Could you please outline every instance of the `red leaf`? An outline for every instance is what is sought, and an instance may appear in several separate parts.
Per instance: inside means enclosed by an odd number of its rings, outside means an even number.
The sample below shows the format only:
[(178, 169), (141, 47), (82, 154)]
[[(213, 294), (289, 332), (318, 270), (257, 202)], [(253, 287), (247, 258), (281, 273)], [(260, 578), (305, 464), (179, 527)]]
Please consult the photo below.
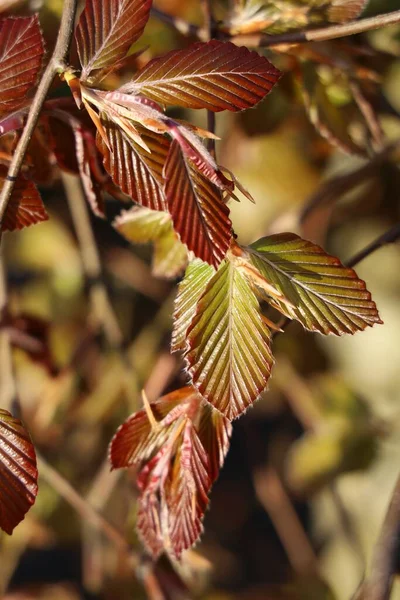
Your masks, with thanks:
[(144, 94), (161, 104), (177, 105), (192, 108), (204, 108), (216, 112), (223, 110), (236, 111), (252, 107), (267, 95), (281, 76), (281, 72), (272, 65), (267, 59), (244, 47), (238, 47), (231, 43), (212, 40), (207, 43), (196, 43), (185, 49), (172, 51), (163, 56), (155, 58), (136, 74), (133, 80), (123, 87), (124, 91), (136, 94)]
[(8, 411), (0, 409), (0, 526), (6, 533), (11, 534), (13, 530), (23, 519), (30, 507), (34, 504), (38, 489), (35, 451), (29, 435), (19, 419), (14, 418)]
[[(48, 216), (38, 191), (34, 184), (20, 175), (17, 180), (11, 197), (1, 223), (1, 231), (12, 231), (26, 227), (47, 220)], [(0, 189), (3, 187), (7, 174), (7, 167), (0, 165)]]
[(174, 227), (181, 239), (196, 256), (216, 267), (224, 257), (229, 247), (232, 236), (231, 222), (229, 218), (229, 209), (222, 201), (220, 191), (194, 167), (192, 163), (182, 155), (179, 144), (174, 140), (171, 145), (165, 166), (165, 193), (168, 205), (168, 209), (172, 216)]
[(0, 114), (14, 111), (25, 102), (28, 91), (35, 86), (41, 68), (44, 51), (44, 45), (37, 14), (30, 17), (16, 18), (10, 17), (0, 22)]
[(198, 429), (199, 438), (209, 457), (210, 469), (211, 482), (215, 481), (223, 464), (230, 445), (230, 439), (232, 432), (232, 425), (230, 421), (208, 403), (204, 403), (202, 407), (201, 417)]
[(104, 156), (104, 166), (114, 182), (118, 186), (137, 203), (152, 209), (167, 211), (166, 203), (162, 187), (163, 183), (162, 171), (168, 154), (169, 142), (166, 138), (143, 128), (138, 124), (136, 128), (151, 151), (151, 154), (130, 139), (126, 135), (118, 126), (108, 119), (106, 115), (102, 113), (102, 123), (109, 145), (109, 149), (98, 132), (97, 137), (97, 144), (100, 151)]
[(174, 555), (179, 559), (183, 551), (191, 547), (197, 540), (202, 531), (202, 520), (209, 501), (208, 496), (212, 483), (209, 474), (209, 460), (206, 452), (191, 421), (187, 420), (183, 432), (180, 446), (174, 461), (174, 466), (170, 473), (165, 486), (166, 503), (168, 507), (169, 542)]
[(82, 73), (82, 81), (87, 80), (92, 72), (112, 65), (124, 58), (132, 44), (140, 37), (148, 20), (151, 6), (151, 0), (86, 0), (85, 8), (81, 15), (75, 34), (80, 61), (83, 68)]

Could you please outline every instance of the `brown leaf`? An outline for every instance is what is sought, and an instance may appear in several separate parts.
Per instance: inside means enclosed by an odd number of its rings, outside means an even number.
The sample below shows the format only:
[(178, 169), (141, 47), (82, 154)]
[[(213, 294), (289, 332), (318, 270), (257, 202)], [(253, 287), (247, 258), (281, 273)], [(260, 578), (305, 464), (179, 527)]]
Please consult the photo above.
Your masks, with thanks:
[(17, 18), (11, 17), (0, 21), (0, 114), (14, 111), (25, 103), (28, 91), (35, 86), (41, 68), (44, 51), (44, 44), (37, 15)]
[[(7, 206), (1, 225), (1, 231), (12, 231), (26, 227), (47, 220), (48, 216), (36, 186), (30, 181), (26, 180), (21, 174), (17, 180), (12, 194)], [(3, 186), (7, 175), (7, 167), (0, 164), (0, 190)]]
[(28, 510), (34, 504), (38, 489), (37, 481), (36, 454), (29, 435), (19, 419), (14, 418), (8, 411), (0, 409), (0, 526), (6, 533), (11, 534), (13, 530), (23, 519)]
[(219, 189), (214, 185), (195, 168), (193, 164), (182, 155), (179, 144), (174, 140), (171, 145), (165, 168), (165, 193), (168, 205), (168, 209), (172, 216), (174, 227), (181, 239), (196, 256), (216, 267), (224, 257), (229, 247), (232, 236), (232, 230), (228, 207), (222, 201)]

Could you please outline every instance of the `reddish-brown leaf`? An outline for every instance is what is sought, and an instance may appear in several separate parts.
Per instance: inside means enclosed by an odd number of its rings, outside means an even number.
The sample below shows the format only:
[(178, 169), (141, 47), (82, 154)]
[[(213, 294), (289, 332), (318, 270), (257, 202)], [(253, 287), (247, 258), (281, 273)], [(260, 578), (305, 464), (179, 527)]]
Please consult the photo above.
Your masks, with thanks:
[(104, 158), (104, 166), (116, 185), (136, 202), (151, 209), (168, 211), (162, 187), (163, 183), (162, 171), (168, 154), (169, 142), (166, 138), (143, 128), (139, 125), (135, 126), (152, 153), (150, 153), (130, 139), (118, 126), (108, 119), (106, 115), (102, 113), (102, 124), (108, 140), (109, 149), (98, 132), (97, 137), (97, 145)]
[(203, 530), (202, 520), (209, 501), (208, 496), (212, 483), (209, 473), (209, 458), (191, 421), (187, 419), (184, 428), (173, 466), (165, 483), (165, 489), (166, 503), (168, 507), (168, 533), (169, 541), (173, 555), (179, 559), (183, 551), (191, 547), (197, 540)]
[[(47, 220), (48, 216), (36, 186), (30, 181), (26, 180), (21, 174), (17, 180), (11, 197), (1, 223), (1, 231), (13, 231), (19, 229)], [(0, 165), (0, 190), (3, 186), (7, 175), (7, 167)]]
[(223, 464), (230, 445), (230, 439), (232, 432), (232, 425), (230, 421), (217, 410), (213, 408), (210, 404), (204, 402), (202, 406), (200, 420), (198, 428), (198, 434), (202, 444), (206, 451), (209, 458), (209, 472), (212, 482), (216, 480)]
[(11, 17), (0, 21), (0, 114), (13, 111), (20, 107), (26, 100), (27, 93), (35, 84), (41, 68), (44, 51), (44, 45), (37, 14), (30, 17), (15, 18)]
[(82, 81), (87, 80), (93, 71), (106, 68), (116, 63), (125, 57), (130, 47), (141, 35), (148, 20), (151, 6), (151, 0), (86, 0), (85, 8), (81, 15), (75, 33), (79, 57), (83, 68), (82, 73)]
[(224, 257), (229, 247), (232, 236), (232, 230), (228, 207), (222, 201), (219, 189), (214, 185), (195, 168), (193, 164), (182, 155), (179, 144), (174, 140), (171, 145), (164, 171), (165, 177), (165, 195), (167, 199), (168, 209), (172, 216), (175, 230), (179, 233), (182, 242), (199, 258), (216, 267)]
[(14, 418), (8, 411), (0, 409), (0, 526), (6, 533), (11, 534), (13, 530), (23, 519), (30, 507), (34, 504), (38, 489), (37, 481), (36, 454), (29, 435), (19, 419)]
[[(77, 161), (82, 184), (86, 197), (93, 212), (97, 217), (105, 218), (105, 203), (102, 189), (101, 182), (93, 176), (92, 167), (97, 160), (97, 150), (93, 139), (93, 144), (86, 138), (83, 128), (79, 127), (74, 127)], [(107, 179), (103, 177), (103, 183)]]
[(124, 86), (124, 90), (136, 94), (144, 94), (162, 104), (175, 105), (192, 108), (204, 108), (216, 112), (223, 110), (236, 111), (252, 107), (267, 95), (281, 76), (281, 72), (272, 65), (267, 59), (244, 47), (238, 47), (231, 43), (212, 40), (206, 43), (196, 43), (185, 49), (175, 50), (152, 60), (140, 71), (135, 76), (131, 83)]

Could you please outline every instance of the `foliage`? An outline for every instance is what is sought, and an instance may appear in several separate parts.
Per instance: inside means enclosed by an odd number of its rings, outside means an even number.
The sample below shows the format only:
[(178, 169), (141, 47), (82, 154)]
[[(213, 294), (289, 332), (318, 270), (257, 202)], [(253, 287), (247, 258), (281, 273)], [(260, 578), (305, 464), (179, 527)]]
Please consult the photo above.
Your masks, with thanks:
[[(178, 117), (168, 108), (237, 112), (256, 107), (278, 84), (283, 74), (262, 53), (228, 41), (236, 35), (271, 34), (329, 23), (343, 23), (358, 18), (368, 3), (364, 0), (303, 0), (289, 1), (232, 0), (221, 16), (218, 39), (197, 42), (143, 62), (142, 53), (130, 54), (131, 46), (140, 39), (150, 16), (151, 0), (87, 0), (74, 32), (79, 65), (65, 66), (62, 75), (72, 91), (69, 97), (47, 98), (1, 223), (1, 232), (18, 230), (49, 218), (35, 183), (51, 183), (56, 170), (78, 174), (93, 214), (107, 220), (107, 200), (111, 195), (124, 209), (112, 222), (114, 229), (133, 244), (153, 243), (153, 275), (171, 280), (181, 277), (174, 305), (171, 351), (181, 353), (189, 384), (154, 400), (128, 418), (117, 431), (110, 444), (110, 459), (113, 469), (135, 466), (138, 498), (137, 529), (146, 551), (155, 559), (165, 552), (176, 561), (199, 540), (212, 486), (217, 478), (229, 448), (233, 420), (242, 415), (267, 388), (274, 362), (271, 341), (283, 323), (271, 315), (271, 308), (287, 319), (298, 321), (307, 331), (338, 335), (355, 333), (382, 322), (364, 281), (349, 267), (314, 243), (287, 231), (264, 237), (246, 247), (239, 244), (230, 219), (229, 200), (251, 196), (230, 171), (219, 164), (213, 150), (216, 134)], [(382, 148), (383, 135), (374, 107), (378, 93), (376, 72), (363, 62), (368, 52), (343, 42), (336, 53), (333, 41), (322, 47), (278, 45), (273, 60), (292, 73), (293, 85), (302, 98), (310, 120), (324, 138), (346, 152), (363, 155)], [(5, 183), (9, 166), (41, 72), (45, 49), (38, 16), (5, 18), (0, 21), (0, 185)], [(2, 410), (0, 445), (1, 451), (0, 526), (9, 534), (35, 500), (37, 475), (33, 446), (21, 423)], [(319, 436), (312, 434), (299, 445), (289, 467), (295, 481), (297, 467), (308, 451), (318, 451)], [(123, 70), (134, 63), (137, 68), (127, 82)], [(326, 471), (337, 473), (341, 468), (335, 461)], [(17, 455), (13, 462), (9, 457), (11, 446)], [(320, 477), (310, 474), (311, 487)], [(39, 165), (37, 150), (39, 146), (43, 164)], [(336, 433), (350, 440), (349, 432)]]

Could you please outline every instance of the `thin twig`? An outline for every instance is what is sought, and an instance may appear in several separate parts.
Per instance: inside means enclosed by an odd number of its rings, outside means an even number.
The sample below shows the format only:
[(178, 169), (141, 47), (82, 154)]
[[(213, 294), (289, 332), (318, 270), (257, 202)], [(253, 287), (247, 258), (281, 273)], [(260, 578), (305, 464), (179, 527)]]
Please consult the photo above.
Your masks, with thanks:
[(83, 520), (95, 527), (100, 528), (106, 537), (121, 551), (128, 555), (131, 566), (136, 569), (140, 566), (140, 559), (138, 555), (132, 551), (123, 534), (98, 512), (86, 499), (82, 497), (62, 475), (48, 463), (46, 459), (37, 452), (37, 459), (39, 474), (67, 503), (73, 507)]
[(91, 225), (88, 208), (79, 178), (74, 175), (62, 172), (62, 178), (81, 253), (83, 267), (90, 284), (90, 293), (92, 305), (96, 318), (102, 325), (110, 345), (115, 348), (121, 348), (123, 341), (123, 335), (109, 298), (103, 279), (102, 267), (98, 250)]
[(358, 168), (348, 173), (343, 174), (328, 180), (321, 185), (315, 194), (311, 197), (302, 210), (299, 217), (300, 223), (303, 223), (316, 208), (321, 205), (326, 205), (337, 200), (343, 194), (360, 183), (376, 175), (377, 170), (388, 158), (392, 152), (400, 147), (400, 142), (398, 141), (389, 145), (376, 155), (369, 161)]
[(197, 38), (202, 41), (206, 41), (207, 37), (207, 31), (179, 17), (176, 17), (168, 14), (163, 11), (153, 7), (151, 11), (152, 15), (173, 28), (180, 33), (185, 36), (193, 36)]
[(56, 75), (65, 70), (65, 64), (71, 41), (74, 28), (75, 18), (78, 0), (65, 0), (62, 15), (60, 27), (54, 51), (49, 63), (42, 76), (28, 114), (27, 121), (20, 138), (12, 159), (5, 182), (0, 195), (0, 223), (1, 223), (12, 193), (26, 153), (27, 149), (51, 85)]
[(297, 31), (274, 35), (270, 35), (262, 33), (232, 36), (231, 40), (234, 44), (255, 47), (271, 47), (290, 44), (290, 45), (316, 41), (325, 41), (344, 37), (369, 31), (400, 22), (400, 10), (396, 11), (358, 20), (343, 24), (305, 31)]
[(301, 576), (316, 574), (318, 571), (318, 561), (310, 542), (276, 471), (271, 466), (268, 469), (254, 473), (254, 485), (257, 497), (260, 502), (268, 513), (278, 533), (294, 571)]
[(396, 484), (392, 497), (372, 558), (370, 574), (360, 588), (354, 597), (354, 600), (389, 600), (393, 578), (396, 570), (397, 554), (399, 548), (400, 536), (400, 476)]
[(356, 266), (360, 262), (380, 248), (395, 242), (400, 239), (400, 223), (398, 223), (389, 230), (377, 238), (367, 246), (359, 252), (348, 261), (346, 263), (347, 266), (352, 267)]

